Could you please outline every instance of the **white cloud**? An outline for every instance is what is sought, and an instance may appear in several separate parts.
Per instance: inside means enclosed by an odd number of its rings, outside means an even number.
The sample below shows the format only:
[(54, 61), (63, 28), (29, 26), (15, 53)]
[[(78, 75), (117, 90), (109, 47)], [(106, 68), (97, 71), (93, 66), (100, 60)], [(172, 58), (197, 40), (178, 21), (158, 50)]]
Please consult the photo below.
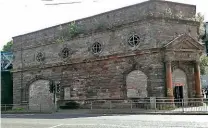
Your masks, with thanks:
[[(12, 37), (41, 29), (52, 26), (62, 23), (68, 22), (72, 20), (79, 19), (85, 17), (91, 16), (96, 14), (104, 12), (118, 8), (145, 1), (146, 0), (54, 0), (54, 2), (65, 2), (78, 1), (82, 1), (82, 3), (63, 5), (53, 6), (49, 6), (43, 5), (49, 2), (48, 1), (36, 0), (0, 0), (0, 14), (1, 18), (0, 23), (0, 49), (7, 42), (11, 40)], [(207, 0), (171, 0), (173, 1), (197, 5), (197, 11), (205, 15), (206, 20), (208, 20), (208, 13), (206, 10), (208, 4)]]

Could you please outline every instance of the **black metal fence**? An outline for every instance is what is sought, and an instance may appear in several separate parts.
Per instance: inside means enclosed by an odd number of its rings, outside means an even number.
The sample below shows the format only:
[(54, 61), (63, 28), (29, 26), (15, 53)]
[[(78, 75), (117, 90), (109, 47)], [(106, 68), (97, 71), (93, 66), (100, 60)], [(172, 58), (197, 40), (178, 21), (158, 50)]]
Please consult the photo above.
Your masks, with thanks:
[(55, 110), (54, 106), (47, 107), (49, 106), (47, 104), (47, 106), (43, 104), (1, 104), (1, 111), (4, 113), (24, 113), (31, 112), (38, 113), (36, 112), (40, 113), (45, 112), (50, 113), (55, 111)]
[[(152, 97), (152, 98), (139, 99), (119, 100), (86, 100), (72, 101), (79, 104), (79, 108), (76, 109), (80, 110), (84, 110), (97, 112), (96, 111), (98, 110), (108, 112), (106, 111), (112, 112), (123, 113), (128, 112), (143, 113), (147, 112), (156, 113), (158, 112), (163, 113), (189, 113), (193, 112), (198, 113), (208, 113), (208, 99), (197, 98), (193, 98), (183, 99), (171, 101), (170, 99), (164, 98), (156, 98)], [(60, 104), (57, 106), (54, 105), (49, 107), (43, 104), (33, 104), (35, 105), (27, 104), (14, 104), (6, 105), (2, 104), (1, 107), (1, 111), (4, 112), (49, 112), (62, 111)]]
[(123, 100), (93, 100), (83, 101), (79, 101), (80, 105), (80, 109), (100, 110), (103, 110), (116, 111), (121, 113), (126, 112), (133, 112), (142, 113), (149, 112), (153, 113), (156, 112), (165, 113), (188, 113), (186, 112), (208, 113), (208, 99), (197, 98), (179, 99), (173, 101), (169, 99), (165, 98), (156, 98), (152, 97), (154, 98), (139, 99)]

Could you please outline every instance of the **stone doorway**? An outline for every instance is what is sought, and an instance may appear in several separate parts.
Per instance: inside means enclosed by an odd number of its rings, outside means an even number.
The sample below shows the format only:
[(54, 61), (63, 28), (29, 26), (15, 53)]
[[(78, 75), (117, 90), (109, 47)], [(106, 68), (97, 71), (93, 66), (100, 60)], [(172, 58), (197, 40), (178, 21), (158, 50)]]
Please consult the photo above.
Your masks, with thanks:
[(53, 93), (50, 93), (49, 90), (49, 81), (47, 80), (38, 80), (34, 82), (29, 86), (29, 110), (34, 111), (50, 111), (52, 110), (54, 106), (53, 101)]
[(176, 106), (182, 106), (183, 94), (183, 87), (181, 86), (175, 86), (174, 89), (174, 93), (173, 91), (174, 95), (174, 101)]
[(179, 106), (182, 105), (181, 103), (183, 99), (187, 99), (188, 98), (188, 94), (187, 81), (186, 75), (184, 71), (180, 69), (177, 69), (173, 71), (172, 76), (173, 84), (172, 82), (173, 90), (175, 104), (178, 106), (179, 104)]
[(126, 80), (127, 90), (127, 98), (146, 98), (148, 94), (147, 91), (147, 77), (143, 72), (139, 70), (137, 70), (130, 72), (127, 76)]
[(183, 87), (181, 86), (175, 86), (174, 89), (174, 98), (177, 99), (183, 99)]

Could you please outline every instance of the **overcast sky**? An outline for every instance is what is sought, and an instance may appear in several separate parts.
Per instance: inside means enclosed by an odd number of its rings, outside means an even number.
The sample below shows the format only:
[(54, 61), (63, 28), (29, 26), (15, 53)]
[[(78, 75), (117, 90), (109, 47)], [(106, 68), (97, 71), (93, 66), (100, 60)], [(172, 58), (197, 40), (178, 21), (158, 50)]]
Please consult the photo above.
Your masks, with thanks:
[[(45, 28), (59, 24), (86, 17), (94, 15), (99, 13), (108, 11), (126, 6), (142, 2), (148, 0), (52, 0), (54, 1), (46, 0), (0, 0), (0, 49), (2, 49), (3, 45), (12, 39), (12, 37)], [(205, 20), (208, 21), (208, 0), (170, 0), (173, 1), (183, 3), (193, 4), (197, 6), (197, 12), (201, 12), (205, 16)], [(82, 2), (73, 4), (52, 6), (53, 5), (44, 5), (48, 3), (52, 3), (73, 2), (71, 1), (78, 2)]]

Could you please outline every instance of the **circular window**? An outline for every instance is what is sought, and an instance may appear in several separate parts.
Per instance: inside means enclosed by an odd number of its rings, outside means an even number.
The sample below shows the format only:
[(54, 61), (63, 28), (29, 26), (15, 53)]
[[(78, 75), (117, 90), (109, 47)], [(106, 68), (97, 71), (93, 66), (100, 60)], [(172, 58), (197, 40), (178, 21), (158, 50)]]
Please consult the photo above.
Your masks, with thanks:
[(102, 47), (101, 43), (97, 42), (95, 42), (92, 46), (92, 52), (95, 54), (100, 53), (102, 49)]
[(36, 60), (39, 62), (44, 60), (44, 54), (41, 52), (39, 52), (36, 57)]
[(67, 58), (68, 57), (70, 53), (69, 54), (69, 49), (68, 48), (64, 48), (62, 51), (62, 56), (63, 58)]
[(136, 35), (134, 35), (130, 37), (128, 41), (128, 43), (131, 47), (135, 47), (135, 46), (139, 45), (140, 41), (140, 38)]

